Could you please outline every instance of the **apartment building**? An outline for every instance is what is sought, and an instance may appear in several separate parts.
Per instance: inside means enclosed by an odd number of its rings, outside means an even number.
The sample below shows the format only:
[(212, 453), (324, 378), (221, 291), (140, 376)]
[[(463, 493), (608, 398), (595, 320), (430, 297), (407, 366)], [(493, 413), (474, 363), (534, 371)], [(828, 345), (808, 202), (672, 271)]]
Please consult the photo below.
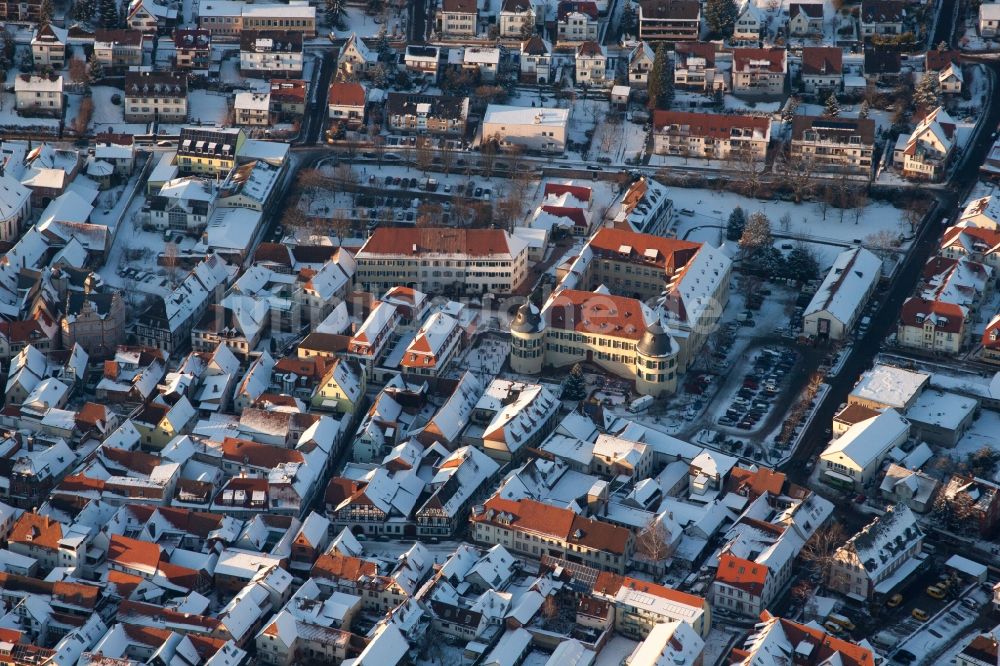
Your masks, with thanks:
[(961, 350), (968, 331), (966, 325), (969, 313), (965, 307), (955, 303), (944, 302), (938, 299), (914, 296), (907, 299), (903, 304), (897, 329), (897, 342), (902, 346), (934, 353), (950, 355), (958, 354)]
[(870, 119), (845, 119), (798, 115), (793, 118), (790, 153), (792, 158), (808, 164), (817, 171), (869, 175), (872, 169), (875, 133), (875, 122)]
[(238, 128), (210, 127), (184, 127), (181, 131), (178, 144), (176, 162), (180, 175), (189, 175), (226, 176), (236, 164), (237, 157), (246, 140), (246, 133)]
[(634, 551), (634, 538), (630, 530), (594, 519), (581, 516), (569, 509), (560, 508), (529, 499), (511, 500), (493, 497), (483, 505), (474, 507), (470, 517), (473, 541), (491, 545), (501, 545), (509, 551), (537, 560), (544, 556), (566, 559), (597, 569), (621, 574), (626, 571)]
[(701, 22), (701, 4), (696, 0), (642, 0), (639, 4), (639, 38), (643, 40), (676, 42), (687, 41), (698, 41)]
[(504, 0), (499, 15), (499, 29), (500, 37), (507, 38), (521, 38), (534, 33), (536, 25), (536, 19), (534, 7), (530, 0)]
[(394, 130), (404, 132), (457, 135), (464, 135), (469, 111), (469, 99), (464, 97), (415, 93), (402, 93), (390, 92), (387, 97), (386, 112), (389, 127)]
[(246, 75), (270, 77), (300, 77), (303, 69), (303, 33), (288, 31), (258, 31), (245, 29), (240, 36), (240, 72)]
[(144, 40), (149, 38), (142, 31), (127, 29), (100, 29), (95, 32), (93, 55), (104, 69), (106, 74), (111, 74), (124, 72), (131, 68), (141, 66), (142, 62)]
[(725, 90), (726, 86), (725, 77), (716, 69), (716, 50), (714, 44), (701, 42), (688, 42), (677, 44), (674, 55), (674, 86), (681, 89), (704, 91)]
[(501, 148), (507, 148), (516, 145), (530, 151), (561, 154), (566, 148), (568, 125), (570, 117), (570, 109), (548, 108), (548, 109), (490, 104), (483, 117), (483, 136), (497, 141)]
[(197, 11), (198, 27), (209, 31), (213, 37), (221, 40), (236, 41), (244, 30), (252, 30), (287, 31), (300, 33), (304, 39), (316, 36), (316, 8), (310, 5), (304, 0), (291, 0), (287, 3), (258, 3), (252, 4), (231, 0), (200, 0)]
[(905, 3), (901, 0), (863, 0), (861, 7), (861, 32), (863, 37), (869, 38), (875, 35), (898, 35), (904, 32)]
[(892, 505), (883, 516), (876, 518), (839, 548), (834, 555), (834, 562), (827, 585), (835, 591), (861, 601), (872, 601), (886, 598), (905, 583), (907, 577), (917, 570), (923, 561), (921, 555), (924, 536), (911, 510), (903, 505)]
[(271, 125), (270, 112), (270, 93), (237, 92), (234, 98), (234, 124), (246, 127), (267, 127)]
[(607, 58), (603, 46), (593, 41), (587, 41), (577, 47), (575, 55), (575, 80), (578, 85), (599, 85), (605, 83), (607, 66)]
[(734, 115), (726, 115), (656, 110), (653, 115), (654, 151), (659, 154), (718, 160), (735, 159), (751, 159), (759, 162), (766, 159), (770, 135), (771, 124), (768, 118)]
[(747, 49), (733, 49), (732, 86), (733, 93), (737, 95), (771, 97), (784, 93), (787, 73), (787, 63), (786, 50), (782, 48), (745, 48)]
[(179, 29), (174, 31), (173, 39), (175, 50), (175, 66), (179, 69), (203, 73), (207, 73), (211, 64), (211, 34), (208, 30), (200, 29)]
[(493, 229), (409, 228), (385, 228), (379, 227), (356, 254), (357, 267), (356, 281), (364, 292), (381, 293), (395, 286), (405, 285), (430, 293), (513, 293), (528, 275), (528, 248), (526, 243), (504, 231)]
[(438, 14), (438, 31), (443, 38), (452, 38), (473, 37), (477, 34), (478, 8), (476, 0), (442, 0)]
[(42, 0), (4, 0), (0, 5), (0, 20), (6, 21), (27, 22), (37, 22), (42, 4)]
[(187, 120), (188, 106), (188, 82), (185, 74), (173, 72), (148, 72), (130, 71), (125, 74), (125, 85), (124, 118), (126, 122), (183, 122)]
[(836, 47), (806, 47), (802, 49), (801, 64), (801, 82), (802, 88), (805, 92), (821, 96), (840, 91), (843, 86), (843, 49)]

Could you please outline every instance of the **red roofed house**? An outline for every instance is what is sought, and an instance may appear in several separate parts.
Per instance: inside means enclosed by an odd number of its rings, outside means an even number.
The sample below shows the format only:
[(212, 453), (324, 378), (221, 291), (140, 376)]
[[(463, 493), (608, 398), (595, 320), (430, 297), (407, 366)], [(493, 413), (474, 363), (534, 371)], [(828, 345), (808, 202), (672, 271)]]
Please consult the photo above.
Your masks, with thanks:
[(793, 3), (789, 5), (788, 33), (792, 36), (801, 37), (809, 35), (822, 35), (824, 27), (824, 3), (808, 2), (810, 3)]
[(440, 35), (445, 38), (464, 38), (476, 36), (478, 30), (478, 5), (476, 0), (442, 0), (437, 17), (437, 28)]
[(960, 353), (966, 333), (965, 321), (967, 316), (967, 310), (962, 306), (937, 300), (927, 300), (917, 295), (907, 299), (903, 305), (897, 330), (897, 341), (899, 345), (928, 352), (948, 354)]
[(831, 92), (839, 92), (843, 84), (843, 49), (835, 47), (803, 47), (801, 61), (801, 77), (802, 89), (806, 92), (821, 95)]
[(911, 134), (900, 134), (894, 148), (893, 163), (896, 168), (900, 169), (904, 177), (917, 180), (939, 181), (943, 178), (956, 146), (956, 123), (942, 107), (938, 107), (920, 120)]
[(440, 376), (447, 368), (455, 353), (459, 348), (463, 335), (463, 329), (455, 318), (441, 312), (434, 312), (417, 332), (415, 337), (406, 349), (400, 362), (401, 372), (408, 374)]
[(758, 162), (766, 159), (771, 127), (770, 118), (657, 110), (653, 115), (654, 151), (658, 154), (716, 160), (734, 159), (741, 156)]
[(757, 616), (763, 609), (764, 605), (770, 601), (774, 591), (774, 584), (768, 567), (764, 564), (741, 558), (726, 552), (719, 556), (719, 566), (712, 587), (713, 606), (741, 615)]
[(352, 82), (338, 82), (332, 84), (329, 89), (328, 100), (328, 109), (331, 126), (341, 122), (351, 129), (360, 127), (364, 124), (366, 97), (366, 90), (361, 84)]
[(1000, 364), (1000, 313), (989, 322), (985, 329), (981, 340), (982, 348), (980, 355), (980, 359), (986, 362), (996, 364)]
[(967, 259), (984, 264), (992, 268), (995, 275), (1000, 274), (1000, 230), (983, 227), (971, 226), (953, 226), (946, 229), (939, 246), (939, 255), (951, 259)]
[(634, 539), (631, 530), (595, 519), (583, 517), (573, 511), (528, 499), (510, 500), (493, 497), (482, 507), (474, 508), (470, 518), (473, 539), (478, 542), (493, 545), (501, 543), (511, 551), (533, 558), (548, 555), (576, 562), (605, 571), (623, 573), (628, 567), (634, 551)]
[(810, 664), (838, 664), (842, 666), (874, 666), (875, 660), (872, 650), (830, 634), (812, 623), (807, 625), (775, 617), (765, 610), (759, 617), (761, 621), (755, 626), (754, 640), (732, 650), (729, 656), (729, 664), (757, 664), (774, 663), (776, 654), (786, 654), (790, 646), (796, 652), (788, 658), (788, 663), (803, 666)]
[(786, 49), (782, 48), (742, 48), (733, 50), (732, 86), (733, 94), (749, 96), (771, 96), (780, 95), (784, 92), (787, 69)]
[(609, 600), (614, 604), (614, 625), (618, 632), (636, 639), (644, 639), (657, 624), (673, 621), (687, 622), (703, 639), (707, 637), (711, 627), (711, 607), (705, 598), (639, 579), (603, 572), (598, 574), (593, 585), (594, 598)]

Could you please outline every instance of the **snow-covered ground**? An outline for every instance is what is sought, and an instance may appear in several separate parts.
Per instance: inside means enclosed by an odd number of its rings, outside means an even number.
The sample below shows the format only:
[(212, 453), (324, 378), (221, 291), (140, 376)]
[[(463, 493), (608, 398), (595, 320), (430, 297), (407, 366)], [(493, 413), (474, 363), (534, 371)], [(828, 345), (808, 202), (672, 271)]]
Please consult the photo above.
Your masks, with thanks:
[[(594, 666), (621, 666), (626, 658), (632, 653), (639, 643), (620, 635), (616, 634), (608, 641), (598, 655), (594, 662)], [(706, 664), (711, 662), (705, 661)]]
[[(990, 410), (981, 410), (978, 416), (964, 436), (960, 439), (955, 448), (942, 452), (954, 458), (961, 459), (985, 447), (993, 449), (1000, 452), (1000, 413)], [(994, 474), (994, 481), (1000, 481), (1000, 472)]]
[[(94, 111), (91, 121), (91, 127), (95, 133), (105, 131), (125, 132), (132, 134), (144, 134), (148, 132), (148, 125), (141, 123), (125, 123), (123, 118), (124, 104), (122, 90), (109, 86), (92, 86), (91, 95), (94, 102)], [(111, 101), (114, 95), (118, 95), (118, 103), (116, 104)]]
[[(752, 199), (732, 192), (720, 192), (704, 189), (670, 188), (669, 192), (674, 201), (675, 210), (688, 209), (694, 213), (690, 215), (677, 214), (670, 232), (678, 238), (717, 243), (724, 237), (724, 228), (731, 212), (737, 206), (742, 207), (747, 216), (758, 211), (765, 213), (771, 221), (773, 234), (779, 246), (784, 243), (799, 241), (807, 242), (818, 253), (822, 271), (827, 269), (841, 250), (874, 233), (887, 230), (897, 234), (905, 230), (904, 212), (885, 202), (870, 202), (857, 222), (853, 210), (846, 210), (841, 222), (840, 209), (827, 208), (825, 220), (821, 205), (812, 201), (798, 204), (793, 202)], [(779, 221), (787, 213), (792, 220), (787, 231), (781, 228)], [(735, 245), (727, 242), (723, 248), (731, 254), (735, 254)]]
[[(365, 13), (365, 7), (347, 6), (343, 20), (344, 30), (334, 28), (333, 32), (337, 38), (344, 38), (355, 32), (359, 37), (375, 37), (379, 35), (386, 23), (384, 13), (376, 16), (371, 16)], [(389, 18), (387, 30), (390, 36), (404, 34), (405, 26), (405, 19), (403, 15), (393, 13)], [(388, 11), (395, 12), (391, 7)]]

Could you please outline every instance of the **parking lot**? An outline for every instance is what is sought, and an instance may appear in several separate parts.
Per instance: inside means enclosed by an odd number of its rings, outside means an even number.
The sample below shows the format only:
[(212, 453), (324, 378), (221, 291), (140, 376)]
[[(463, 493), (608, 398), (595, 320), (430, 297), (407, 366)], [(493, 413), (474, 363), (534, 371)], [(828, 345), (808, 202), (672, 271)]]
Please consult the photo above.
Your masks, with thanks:
[(771, 412), (799, 355), (795, 350), (775, 346), (767, 346), (755, 352), (747, 366), (750, 370), (737, 382), (730, 380), (730, 391), (721, 393), (716, 402), (725, 408), (724, 412), (714, 418), (715, 424), (724, 432), (743, 431), (747, 433), (754, 432), (760, 429), (766, 416)]

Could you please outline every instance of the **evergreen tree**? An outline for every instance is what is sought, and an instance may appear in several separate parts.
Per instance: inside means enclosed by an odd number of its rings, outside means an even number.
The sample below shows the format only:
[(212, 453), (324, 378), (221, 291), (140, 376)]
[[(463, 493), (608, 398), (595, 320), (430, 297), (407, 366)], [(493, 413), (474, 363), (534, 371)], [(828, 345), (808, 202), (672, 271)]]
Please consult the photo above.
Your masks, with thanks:
[(727, 37), (731, 35), (738, 16), (738, 9), (735, 0), (707, 0), (705, 7), (705, 19), (710, 30), (715, 34), (720, 36)]
[(805, 247), (795, 247), (789, 254), (785, 263), (785, 271), (786, 277), (804, 282), (815, 279), (819, 273), (819, 264), (814, 254)]
[(98, 11), (101, 25), (106, 28), (113, 28), (118, 26), (119, 22), (119, 12), (116, 0), (99, 0)]
[(649, 99), (648, 103), (651, 109), (659, 109), (668, 108), (673, 94), (673, 81), (672, 70), (666, 46), (662, 41), (656, 51), (653, 64), (649, 74), (647, 89)]
[(326, 0), (325, 2), (326, 16), (328, 23), (332, 26), (339, 28), (342, 26), (342, 21), (345, 11), (344, 0)]
[(78, 20), (88, 22), (92, 20), (96, 11), (96, 5), (95, 0), (76, 0), (73, 7), (73, 17)]
[(836, 117), (840, 115), (840, 110), (839, 103), (834, 92), (831, 92), (826, 101), (824, 113), (824, 116), (829, 117)]
[(587, 395), (586, 383), (581, 365), (577, 363), (572, 368), (563, 386), (562, 399), (576, 401), (583, 400)]
[(621, 13), (620, 22), (620, 30), (623, 35), (636, 35), (638, 32), (638, 15), (634, 5), (631, 0), (625, 0)]
[(870, 107), (866, 99), (861, 104), (858, 117), (861, 119), (867, 119), (870, 114)]
[(37, 22), (38, 31), (39, 30), (50, 25), (51, 23), (54, 11), (52, 0), (42, 0), (39, 10), (39, 18)]
[(747, 222), (745, 214), (742, 207), (738, 206), (733, 209), (728, 219), (726, 234), (727, 240), (736, 241), (740, 240)]
[(758, 211), (750, 215), (739, 241), (739, 246), (745, 250), (755, 250), (772, 246), (773, 240), (770, 221), (766, 214)]
[(913, 96), (913, 101), (918, 108), (922, 108), (926, 111), (930, 111), (940, 106), (941, 102), (940, 84), (937, 73), (928, 70), (923, 76), (915, 88)]
[(800, 99), (796, 96), (790, 96), (782, 110), (782, 120), (786, 123), (791, 123), (795, 116), (800, 105)]
[(103, 66), (99, 61), (94, 53), (92, 53), (88, 62), (88, 72), (91, 83), (101, 80), (104, 76)]

